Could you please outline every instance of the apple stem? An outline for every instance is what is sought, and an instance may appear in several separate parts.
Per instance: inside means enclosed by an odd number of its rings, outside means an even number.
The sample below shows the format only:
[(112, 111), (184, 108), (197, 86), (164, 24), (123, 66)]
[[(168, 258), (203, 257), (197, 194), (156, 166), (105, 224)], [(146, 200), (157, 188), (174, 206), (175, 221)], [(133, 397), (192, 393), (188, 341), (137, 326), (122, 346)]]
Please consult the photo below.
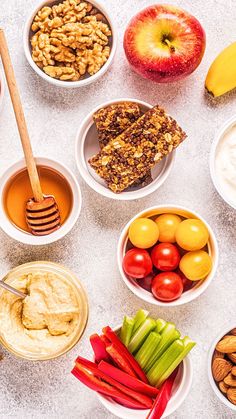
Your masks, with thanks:
[(164, 42), (171, 50), (173, 53), (175, 51), (175, 47), (173, 46), (169, 40), (169, 39), (166, 38), (164, 41)]

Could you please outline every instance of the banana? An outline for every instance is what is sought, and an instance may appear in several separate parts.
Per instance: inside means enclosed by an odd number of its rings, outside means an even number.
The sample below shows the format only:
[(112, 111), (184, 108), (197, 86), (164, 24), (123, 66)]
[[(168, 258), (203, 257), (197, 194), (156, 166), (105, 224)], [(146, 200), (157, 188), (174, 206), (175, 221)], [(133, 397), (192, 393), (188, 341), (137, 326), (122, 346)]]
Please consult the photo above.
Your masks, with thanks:
[(209, 93), (216, 97), (220, 96), (233, 89), (236, 87), (236, 41), (223, 50), (216, 58), (211, 65), (208, 72), (205, 82), (205, 86)]

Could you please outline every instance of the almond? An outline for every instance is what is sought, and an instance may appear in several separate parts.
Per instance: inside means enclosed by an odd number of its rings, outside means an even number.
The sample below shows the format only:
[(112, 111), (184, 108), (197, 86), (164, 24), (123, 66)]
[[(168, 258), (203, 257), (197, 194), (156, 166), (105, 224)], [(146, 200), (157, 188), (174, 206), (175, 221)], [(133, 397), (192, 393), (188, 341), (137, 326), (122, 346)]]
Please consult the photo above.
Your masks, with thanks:
[(236, 336), (236, 328), (235, 328), (231, 330), (230, 333), (232, 335)]
[(229, 388), (227, 391), (227, 396), (231, 403), (236, 404), (236, 388)]
[(236, 377), (234, 377), (230, 372), (224, 379), (224, 383), (231, 387), (236, 387)]
[(215, 358), (224, 358), (225, 354), (216, 350), (215, 350), (213, 354), (213, 356), (212, 360), (214, 361)]
[(215, 358), (212, 364), (212, 373), (214, 378), (216, 382), (220, 381), (224, 380), (224, 379), (231, 370), (232, 366), (232, 364), (228, 361), (224, 359), (220, 358)]
[(220, 389), (222, 393), (226, 394), (227, 393), (227, 389), (230, 387), (223, 382), (225, 381), (221, 381), (220, 383), (219, 381), (219, 389)]
[(219, 342), (218, 343), (216, 346), (216, 349), (221, 352), (226, 353), (231, 353), (236, 352), (236, 336), (227, 336)]
[(236, 353), (232, 353), (227, 355), (230, 360), (234, 363), (236, 364)]
[(236, 366), (233, 366), (232, 371), (231, 369), (231, 374), (234, 376), (236, 376)]

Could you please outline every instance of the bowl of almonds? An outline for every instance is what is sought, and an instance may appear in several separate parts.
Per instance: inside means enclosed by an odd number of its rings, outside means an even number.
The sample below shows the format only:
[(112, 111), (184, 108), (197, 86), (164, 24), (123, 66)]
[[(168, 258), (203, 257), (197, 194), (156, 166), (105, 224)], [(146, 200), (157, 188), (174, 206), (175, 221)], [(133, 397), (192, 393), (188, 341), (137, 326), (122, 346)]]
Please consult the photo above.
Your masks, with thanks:
[(111, 64), (115, 54), (117, 40), (116, 31), (112, 19), (103, 6), (95, 1), (89, 2), (81, 0), (51, 0), (47, 1), (43, 0), (30, 15), (25, 25), (24, 32), (24, 49), (27, 60), (35, 72), (45, 80), (53, 84), (58, 86), (71, 88), (84, 86), (94, 82), (104, 74)]
[(230, 324), (224, 328), (214, 341), (209, 351), (208, 368), (208, 372), (209, 380), (213, 390), (217, 396), (226, 406), (235, 411), (236, 411), (236, 331), (235, 324)]

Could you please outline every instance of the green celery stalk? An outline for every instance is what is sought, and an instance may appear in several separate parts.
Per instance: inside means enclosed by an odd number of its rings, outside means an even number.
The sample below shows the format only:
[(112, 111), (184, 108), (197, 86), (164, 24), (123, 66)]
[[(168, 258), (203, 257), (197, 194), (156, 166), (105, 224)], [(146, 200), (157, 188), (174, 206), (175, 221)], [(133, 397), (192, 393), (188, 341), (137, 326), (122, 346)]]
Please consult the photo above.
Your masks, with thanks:
[(182, 352), (176, 358), (168, 368), (167, 367), (165, 371), (160, 377), (160, 373), (156, 385), (156, 387), (160, 387), (163, 383), (172, 373), (183, 360), (191, 350), (196, 344), (197, 343), (193, 341), (187, 336), (180, 340), (182, 341), (184, 348)]
[(162, 334), (161, 335), (161, 340), (158, 346), (156, 351), (153, 354), (144, 370), (146, 372), (148, 372), (157, 360), (175, 340), (180, 338), (180, 332), (175, 328), (175, 324), (171, 323), (167, 323), (163, 330)]
[(151, 318), (147, 318), (133, 335), (131, 339), (128, 347), (129, 351), (133, 354), (138, 351), (141, 346), (151, 331), (155, 329), (156, 327), (156, 321)]
[(147, 310), (139, 309), (134, 318), (134, 325), (132, 334), (134, 334), (138, 329), (141, 325), (145, 321), (149, 314), (149, 312)]
[(156, 329), (157, 333), (161, 333), (163, 330), (167, 323), (166, 321), (160, 318), (156, 320)]
[(120, 334), (120, 339), (127, 348), (130, 341), (134, 324), (134, 319), (130, 317), (126, 316), (124, 316), (124, 318)]
[(184, 343), (179, 339), (178, 339), (174, 341), (162, 355), (155, 363), (149, 371), (147, 375), (147, 377), (151, 385), (158, 387), (160, 386), (161, 378), (169, 368), (170, 370), (175, 361), (182, 354), (184, 350)]
[(135, 358), (143, 370), (153, 353), (156, 349), (161, 339), (161, 335), (153, 331), (148, 336), (139, 350), (135, 356)]

